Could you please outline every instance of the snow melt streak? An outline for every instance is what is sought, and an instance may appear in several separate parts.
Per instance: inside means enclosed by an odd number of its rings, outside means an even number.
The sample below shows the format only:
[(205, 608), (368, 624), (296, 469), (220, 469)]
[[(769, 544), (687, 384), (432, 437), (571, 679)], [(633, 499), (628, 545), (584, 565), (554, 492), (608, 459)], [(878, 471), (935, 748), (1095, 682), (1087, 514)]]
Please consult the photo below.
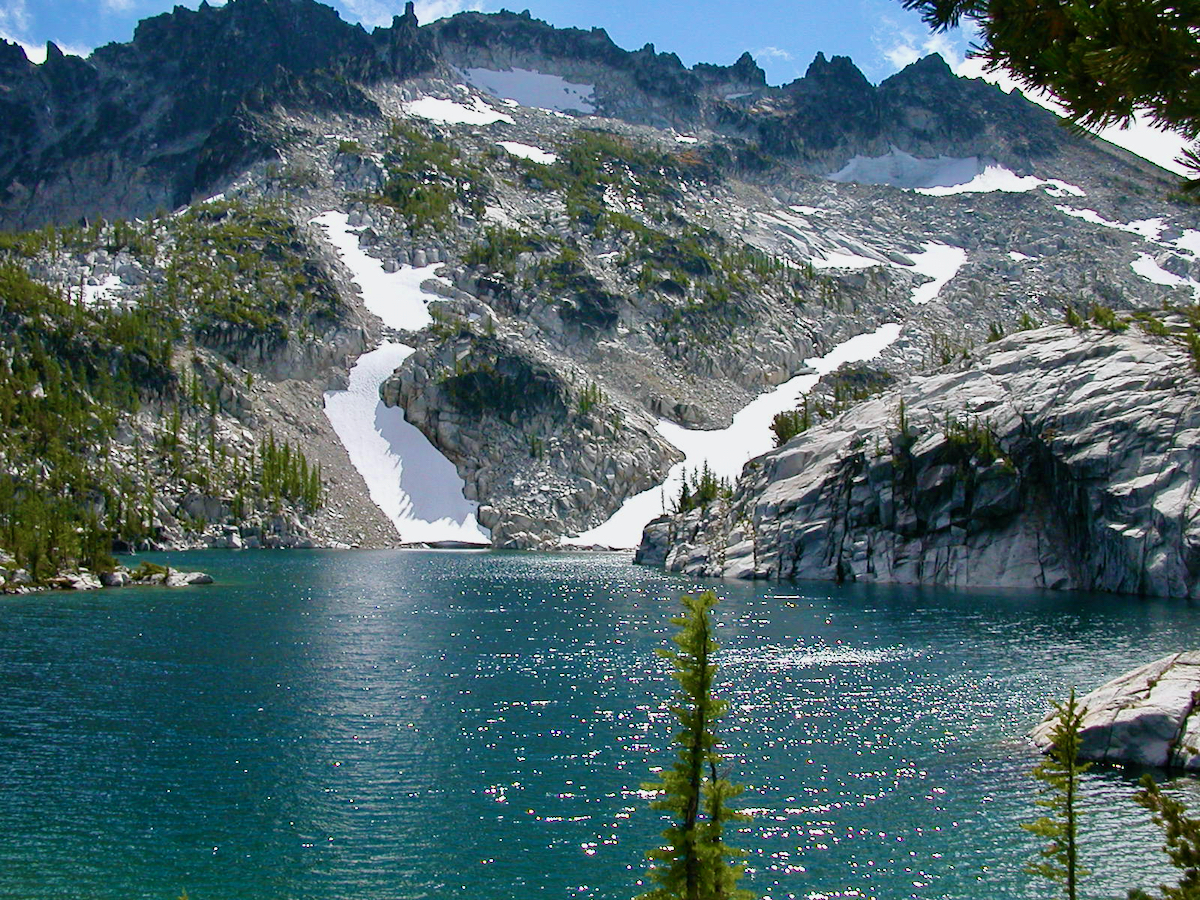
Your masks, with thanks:
[(434, 271), (442, 265), (438, 263), (419, 268), (404, 267), (393, 273), (386, 272), (381, 261), (368, 255), (360, 248), (358, 235), (349, 228), (347, 214), (338, 212), (328, 212), (311, 220), (323, 227), (360, 289), (366, 308), (381, 319), (386, 326), (399, 330), (417, 331), (433, 322), (426, 305), (437, 297), (422, 292), (420, 285), (434, 276)]
[(475, 520), (476, 505), (463, 498), (463, 484), (452, 463), (440, 454), (416, 427), (405, 421), (402, 409), (386, 406), (379, 397), (380, 386), (414, 350), (398, 342), (385, 342), (377, 349), (361, 356), (351, 369), (348, 390), (325, 392), (325, 413), (347, 451), (352, 463), (366, 482), (372, 501), (390, 518), (403, 542), (452, 540), (485, 543), (489, 540)]
[[(384, 405), (379, 396), (380, 386), (414, 350), (400, 342), (385, 342), (377, 349), (361, 356), (350, 372), (348, 390), (325, 393), (325, 412), (355, 467), (366, 483), (372, 500), (390, 518), (403, 542), (451, 540), (486, 543), (488, 538), (475, 519), (477, 505), (463, 498), (463, 483), (454, 467), (415, 426), (407, 422), (401, 409)], [(363, 295), (364, 305), (388, 326), (400, 330), (416, 330), (432, 322), (426, 304), (437, 297), (422, 291), (420, 284), (431, 277), (438, 264), (420, 268), (404, 267), (393, 273), (385, 272), (381, 262), (362, 251), (344, 213), (328, 212), (311, 220), (322, 225)]]
[(730, 427), (714, 431), (690, 430), (661, 419), (657, 427), (660, 434), (685, 454), (685, 460), (671, 468), (663, 484), (627, 499), (619, 510), (604, 523), (573, 538), (564, 538), (562, 544), (580, 546), (598, 545), (629, 548), (638, 546), (645, 525), (661, 513), (678, 496), (685, 471), (693, 472), (706, 464), (719, 477), (736, 478), (747, 461), (772, 449), (775, 441), (770, 426), (777, 413), (796, 408), (804, 394), (812, 390), (819, 379), (844, 363), (875, 358), (900, 335), (900, 325), (888, 322), (872, 333), (862, 334), (843, 342), (823, 357), (805, 360), (816, 372), (797, 376), (757, 398), (736, 414)]

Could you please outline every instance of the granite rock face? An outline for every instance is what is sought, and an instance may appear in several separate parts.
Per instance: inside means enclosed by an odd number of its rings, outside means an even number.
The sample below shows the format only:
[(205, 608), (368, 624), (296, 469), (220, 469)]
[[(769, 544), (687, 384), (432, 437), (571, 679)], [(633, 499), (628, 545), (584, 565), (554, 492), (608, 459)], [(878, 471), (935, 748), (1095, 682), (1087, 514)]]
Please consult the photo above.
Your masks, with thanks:
[[(1188, 651), (1169, 655), (1119, 676), (1077, 701), (1086, 711), (1082, 720), (1080, 757), (1085, 760), (1118, 764), (1129, 764), (1200, 771), (1200, 717), (1197, 713), (1197, 701), (1200, 697), (1200, 651)], [(1050, 734), (1058, 718), (1052, 713), (1032, 731), (1031, 737), (1040, 750), (1046, 751), (1051, 744)]]
[(964, 367), (908, 380), (902, 387), (861, 404), (747, 464), (731, 500), (650, 524), (639, 557), (693, 575), (1097, 590), (1181, 597), (1200, 597), (1200, 454), (1200, 393), (1188, 353), (1170, 337), (1148, 337), (1134, 327), (1121, 334), (1053, 326), (1011, 336), (991, 345)]

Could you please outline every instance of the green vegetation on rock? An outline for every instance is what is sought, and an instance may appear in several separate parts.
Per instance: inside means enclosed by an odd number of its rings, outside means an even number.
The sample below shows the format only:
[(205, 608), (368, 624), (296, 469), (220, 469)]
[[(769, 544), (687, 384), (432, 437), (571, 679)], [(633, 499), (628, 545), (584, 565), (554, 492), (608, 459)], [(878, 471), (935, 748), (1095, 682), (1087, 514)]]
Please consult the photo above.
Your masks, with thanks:
[(393, 207), (404, 217), (411, 231), (440, 230), (448, 225), (457, 204), (477, 216), (482, 216), (488, 177), (480, 167), (464, 157), (460, 150), (446, 140), (428, 135), (417, 127), (396, 121), (391, 127), (384, 156), (387, 179), (377, 200)]

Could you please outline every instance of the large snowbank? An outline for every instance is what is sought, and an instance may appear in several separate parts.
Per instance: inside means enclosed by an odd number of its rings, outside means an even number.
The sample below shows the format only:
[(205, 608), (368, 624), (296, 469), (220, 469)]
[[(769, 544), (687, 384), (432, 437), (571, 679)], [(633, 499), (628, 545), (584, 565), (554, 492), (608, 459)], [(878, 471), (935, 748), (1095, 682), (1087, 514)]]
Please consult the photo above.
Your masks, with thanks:
[(454, 467), (417, 428), (406, 421), (402, 409), (386, 406), (379, 397), (380, 386), (414, 350), (397, 342), (385, 342), (377, 349), (360, 356), (350, 373), (348, 390), (325, 392), (325, 412), (354, 466), (366, 482), (372, 501), (390, 518), (403, 542), (447, 540), (488, 543), (488, 537), (476, 522), (477, 504), (463, 499), (463, 484)]
[(481, 126), (497, 122), (514, 123), (512, 117), (494, 110), (477, 97), (471, 99), (471, 107), (451, 100), (432, 97), (424, 97), (404, 104), (403, 108), (408, 115), (425, 119), (443, 124), (463, 124)]
[(944, 196), (962, 193), (1005, 192), (1026, 192), (1043, 186), (1051, 196), (1084, 196), (1085, 192), (1076, 186), (1056, 179), (1043, 179), (1032, 176), (1019, 176), (994, 161), (975, 156), (963, 158), (941, 156), (934, 158), (919, 158), (893, 147), (887, 154), (879, 157), (855, 156), (841, 169), (824, 177), (835, 182), (883, 185), (912, 190), (931, 196)]
[(944, 196), (962, 193), (1006, 192), (1021, 193), (1045, 186), (1051, 196), (1062, 196), (1071, 195), (1079, 197), (1085, 196), (1085, 192), (1076, 186), (1056, 179), (1042, 179), (1035, 176), (1018, 176), (1010, 170), (997, 164), (988, 164), (982, 172), (967, 182), (947, 186), (921, 187), (916, 188), (917, 193), (933, 196)]
[(755, 399), (735, 415), (731, 426), (725, 429), (708, 431), (686, 429), (667, 420), (659, 420), (658, 432), (685, 454), (685, 460), (671, 468), (663, 484), (630, 498), (604, 523), (575, 537), (562, 539), (563, 545), (578, 546), (598, 545), (629, 548), (638, 546), (645, 525), (664, 511), (679, 493), (685, 471), (692, 474), (706, 464), (719, 477), (736, 478), (747, 461), (768, 451), (774, 446), (774, 436), (769, 427), (777, 413), (796, 408), (803, 395), (812, 389), (820, 378), (844, 363), (875, 358), (900, 335), (900, 325), (888, 322), (873, 332), (859, 335), (840, 344), (823, 357), (805, 360), (814, 372), (797, 376)]
[[(402, 542), (449, 540), (484, 543), (489, 539), (476, 520), (477, 504), (464, 499), (464, 484), (453, 466), (416, 427), (407, 422), (401, 409), (384, 405), (379, 396), (381, 385), (414, 350), (405, 344), (389, 341), (355, 361), (346, 390), (325, 392), (325, 412), (357, 471), (362, 475), (373, 501), (393, 523)], [(330, 211), (311, 220), (322, 226), (362, 293), (365, 306), (396, 330), (417, 330), (432, 322), (426, 305), (438, 296), (425, 292), (420, 285), (431, 278), (438, 264), (417, 268), (406, 266), (393, 273), (386, 273), (381, 262), (362, 251), (344, 213)]]
[(465, 79), (474, 86), (498, 97), (512, 100), (523, 106), (564, 112), (569, 111), (592, 113), (596, 111), (594, 103), (594, 85), (572, 83), (559, 76), (518, 68), (505, 71), (499, 71), (482, 68), (471, 68), (464, 72)]
[(854, 156), (842, 169), (825, 176), (829, 180), (842, 183), (851, 182), (864, 184), (885, 185), (910, 189), (954, 186), (969, 183), (987, 168), (978, 157), (956, 158), (941, 156), (929, 159), (915, 157), (894, 147), (889, 153), (879, 157)]

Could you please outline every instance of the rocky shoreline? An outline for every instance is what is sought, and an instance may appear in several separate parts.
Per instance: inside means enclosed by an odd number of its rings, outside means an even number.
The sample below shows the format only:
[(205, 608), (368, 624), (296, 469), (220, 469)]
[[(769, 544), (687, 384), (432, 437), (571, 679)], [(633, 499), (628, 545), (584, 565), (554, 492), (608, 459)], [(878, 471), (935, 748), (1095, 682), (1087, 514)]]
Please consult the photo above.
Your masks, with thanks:
[(1200, 465), (1194, 450), (1200, 429), (1200, 399), (1189, 354), (1179, 339), (1185, 327), (1182, 317), (1168, 315), (1156, 324), (1116, 323), (1117, 329), (1054, 326), (1023, 332), (989, 344), (973, 358), (929, 376), (919, 376), (808, 431), (747, 465), (731, 497), (652, 522), (645, 531), (637, 559), (693, 576), (883, 582), (949, 586), (1072, 589), (1193, 598), (1200, 595), (1200, 510), (1195, 491)]
[(82, 568), (62, 572), (42, 582), (35, 582), (29, 572), (23, 569), (0, 574), (0, 594), (26, 594), (54, 590), (68, 590), (85, 591), (113, 588), (144, 586), (177, 587), (212, 584), (214, 580), (209, 574), (197, 571), (183, 571), (172, 567), (143, 563), (137, 568), (132, 570), (120, 565), (109, 571), (95, 572)]

